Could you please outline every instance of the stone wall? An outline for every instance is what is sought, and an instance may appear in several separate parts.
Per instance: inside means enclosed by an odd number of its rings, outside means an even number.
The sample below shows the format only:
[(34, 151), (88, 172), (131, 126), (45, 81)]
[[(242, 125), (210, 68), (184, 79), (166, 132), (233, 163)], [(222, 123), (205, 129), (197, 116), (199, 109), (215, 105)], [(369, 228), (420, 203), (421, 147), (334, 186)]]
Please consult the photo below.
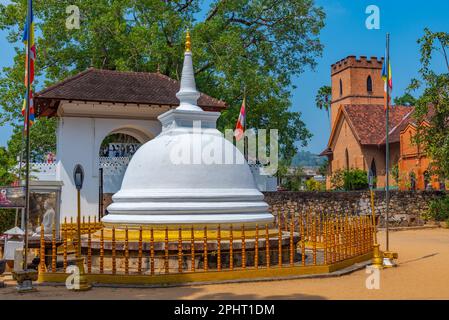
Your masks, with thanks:
[[(265, 200), (270, 206), (273, 213), (275, 213), (279, 210), (289, 213), (295, 210), (295, 212), (309, 211), (316, 212), (351, 213), (357, 215), (366, 215), (371, 214), (370, 201), (370, 191), (357, 191), (355, 192), (264, 192)], [(437, 191), (390, 191), (390, 226), (419, 226), (425, 224), (424, 216), (427, 212), (430, 200), (443, 196), (445, 192)], [(375, 207), (376, 215), (380, 216), (380, 225), (384, 227), (384, 216), (386, 208), (385, 195), (385, 191), (375, 191)]]

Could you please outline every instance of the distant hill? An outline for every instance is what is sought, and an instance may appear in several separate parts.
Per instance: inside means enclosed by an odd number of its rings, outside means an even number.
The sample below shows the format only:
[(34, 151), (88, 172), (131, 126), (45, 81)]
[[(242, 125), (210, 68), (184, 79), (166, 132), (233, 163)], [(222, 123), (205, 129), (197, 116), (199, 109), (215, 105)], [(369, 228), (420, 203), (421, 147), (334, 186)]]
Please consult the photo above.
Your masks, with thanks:
[(308, 151), (303, 151), (298, 152), (293, 158), (292, 161), (292, 166), (299, 166), (303, 167), (306, 166), (315, 167), (319, 167), (326, 159), (326, 157), (321, 157)]

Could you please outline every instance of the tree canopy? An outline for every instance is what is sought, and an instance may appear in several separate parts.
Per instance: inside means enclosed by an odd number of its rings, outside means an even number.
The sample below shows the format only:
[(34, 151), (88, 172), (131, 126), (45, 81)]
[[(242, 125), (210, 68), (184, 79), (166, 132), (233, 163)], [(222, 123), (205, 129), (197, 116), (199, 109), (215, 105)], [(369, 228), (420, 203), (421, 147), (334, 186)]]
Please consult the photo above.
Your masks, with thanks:
[[(421, 46), (421, 67), (420, 72), (421, 80), (413, 80), (410, 89), (423, 88), (423, 93), (416, 103), (415, 118), (419, 124), (425, 119), (429, 124), (429, 126), (419, 126), (416, 138), (416, 142), (423, 146), (425, 151), (432, 161), (431, 171), (444, 179), (449, 178), (449, 73), (449, 65), (447, 53), (449, 49), (449, 33), (441, 32), (433, 32), (426, 28), (424, 31), (424, 36), (417, 41)], [(432, 66), (432, 62), (442, 62), (446, 70), (441, 73), (437, 73)]]
[[(91, 67), (125, 71), (160, 72), (172, 78), (179, 79), (182, 67), (185, 30), (190, 29), (198, 89), (226, 102), (229, 107), (220, 118), (219, 129), (234, 128), (242, 98), (246, 86), (248, 111), (247, 118), (248, 127), (279, 130), (281, 156), (289, 160), (296, 152), (295, 142), (305, 145), (311, 136), (300, 117), (300, 113), (291, 111), (292, 77), (315, 65), (315, 60), (322, 52), (319, 34), (324, 25), (325, 12), (311, 0), (214, 0), (205, 14), (199, 12), (204, 2), (199, 0), (176, 0), (172, 1), (150, 0), (135, 1), (129, 0), (34, 0), (34, 8), (37, 42), (37, 55), (36, 70), (38, 87), (42, 88)], [(0, 104), (4, 110), (0, 117), (0, 124), (10, 123), (21, 126), (20, 106), (24, 95), (23, 75), (24, 65), (24, 45), (20, 42), (26, 14), (26, 1), (13, 0), (9, 5), (0, 4), (0, 29), (9, 31), (8, 40), (17, 47), (13, 65), (4, 69), (0, 76)], [(65, 27), (67, 16), (66, 7), (74, 4), (80, 8), (80, 28), (70, 30)]]

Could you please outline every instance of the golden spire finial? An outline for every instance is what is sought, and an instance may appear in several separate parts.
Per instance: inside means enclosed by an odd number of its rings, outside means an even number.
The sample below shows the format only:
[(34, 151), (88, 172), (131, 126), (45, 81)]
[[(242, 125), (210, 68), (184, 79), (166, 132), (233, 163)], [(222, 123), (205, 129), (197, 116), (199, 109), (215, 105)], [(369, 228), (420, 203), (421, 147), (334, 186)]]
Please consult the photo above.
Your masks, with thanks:
[(191, 50), (191, 43), (190, 32), (191, 31), (187, 30), (186, 37), (185, 50), (186, 52), (190, 52)]

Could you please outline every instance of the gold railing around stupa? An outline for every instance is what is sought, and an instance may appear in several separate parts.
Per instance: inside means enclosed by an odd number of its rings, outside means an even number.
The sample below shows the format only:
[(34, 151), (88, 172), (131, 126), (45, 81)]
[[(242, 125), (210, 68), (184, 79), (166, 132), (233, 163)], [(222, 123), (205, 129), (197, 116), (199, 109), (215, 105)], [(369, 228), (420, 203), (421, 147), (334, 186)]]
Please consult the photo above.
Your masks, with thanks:
[[(242, 226), (232, 226), (226, 230), (226, 237), (221, 227), (216, 228), (214, 237), (210, 238), (208, 228), (163, 228), (163, 239), (155, 240), (155, 230), (142, 228), (137, 230), (137, 240), (130, 240), (128, 229), (112, 229), (110, 238), (105, 238), (105, 229), (100, 228), (97, 221), (85, 221), (84, 228), (85, 233), (82, 237), (82, 255), (85, 259), (85, 276), (93, 283), (138, 284), (160, 284), (262, 278), (271, 278), (296, 275), (328, 273), (370, 259), (372, 255), (374, 230), (370, 217), (362, 216), (313, 214), (309, 212), (305, 213), (285, 215), (278, 213), (274, 228), (269, 225), (258, 226), (250, 233)], [(40, 257), (47, 257), (40, 260), (39, 271), (39, 282), (64, 282), (68, 275), (66, 271), (69, 265), (74, 265), (76, 241), (72, 224), (63, 223), (59, 237), (63, 240), (60, 246), (56, 246), (58, 235), (53, 227), (51, 245), (42, 236), (41, 243)], [(119, 232), (125, 237), (116, 237)]]

